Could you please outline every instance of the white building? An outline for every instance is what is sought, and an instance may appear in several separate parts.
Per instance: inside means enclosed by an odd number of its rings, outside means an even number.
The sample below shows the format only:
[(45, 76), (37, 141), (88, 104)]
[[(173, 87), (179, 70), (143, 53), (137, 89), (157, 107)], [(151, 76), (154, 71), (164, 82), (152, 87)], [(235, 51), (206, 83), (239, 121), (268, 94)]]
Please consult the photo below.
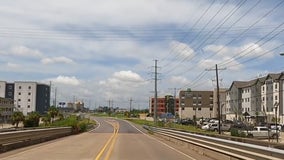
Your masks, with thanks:
[(36, 99), (37, 87), (37, 83), (35, 82), (15, 82), (14, 99), (16, 106), (18, 109), (18, 110), (22, 111), (24, 115), (27, 115), (29, 112), (36, 111)]
[(6, 88), (6, 82), (4, 81), (0, 81), (0, 97), (5, 98)]
[(9, 83), (1, 81), (0, 82), (0, 97), (12, 99), (14, 100), (14, 108), (19, 111), (23, 112), (24, 116), (31, 112), (35, 111), (40, 113), (43, 114), (48, 110), (50, 103), (50, 86), (45, 84), (40, 84), (36, 82), (32, 82), (18, 81), (13, 83)]
[(264, 122), (271, 123), (275, 122), (275, 118), (277, 117), (279, 123), (283, 124), (284, 109), (283, 105), (284, 97), (283, 91), (284, 85), (283, 83), (284, 79), (284, 73), (280, 73), (276, 74), (269, 74), (265, 77), (259, 78), (249, 81), (234, 81), (231, 86), (227, 92), (226, 101), (226, 118), (231, 120), (238, 119), (246, 120), (247, 122), (252, 123)]

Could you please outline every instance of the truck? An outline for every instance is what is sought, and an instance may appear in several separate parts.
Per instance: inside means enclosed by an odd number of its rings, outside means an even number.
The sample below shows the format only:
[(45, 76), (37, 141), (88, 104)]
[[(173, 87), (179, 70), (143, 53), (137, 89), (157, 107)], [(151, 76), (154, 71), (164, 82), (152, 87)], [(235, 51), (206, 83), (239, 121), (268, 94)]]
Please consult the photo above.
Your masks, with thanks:
[(269, 129), (268, 127), (262, 126), (256, 126), (255, 128), (254, 126), (252, 130), (247, 130), (249, 131), (245, 132), (246, 136), (250, 138), (271, 138), (275, 139), (280, 136), (280, 131), (273, 129)]

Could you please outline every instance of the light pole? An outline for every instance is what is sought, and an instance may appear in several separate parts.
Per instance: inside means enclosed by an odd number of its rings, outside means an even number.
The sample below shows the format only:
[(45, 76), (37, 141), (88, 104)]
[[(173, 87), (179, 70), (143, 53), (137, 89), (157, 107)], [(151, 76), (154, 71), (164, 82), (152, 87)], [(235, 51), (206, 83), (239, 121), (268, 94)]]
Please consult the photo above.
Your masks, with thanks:
[(277, 144), (278, 142), (278, 129), (277, 122), (278, 120), (277, 117), (278, 119), (277, 115), (277, 111), (279, 104), (277, 101), (274, 105), (275, 111), (275, 128), (276, 132)]

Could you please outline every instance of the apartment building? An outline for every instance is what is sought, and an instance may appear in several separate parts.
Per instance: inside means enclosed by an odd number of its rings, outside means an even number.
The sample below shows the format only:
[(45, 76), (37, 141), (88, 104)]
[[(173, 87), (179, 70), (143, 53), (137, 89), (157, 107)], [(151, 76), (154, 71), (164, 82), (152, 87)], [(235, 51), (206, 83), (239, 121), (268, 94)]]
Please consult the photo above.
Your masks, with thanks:
[(40, 84), (36, 82), (15, 81), (14, 83), (0, 82), (0, 87), (1, 85), (0, 91), (0, 95), (4, 98), (14, 99), (14, 105), (16, 110), (23, 112), (24, 116), (33, 111), (36, 111), (42, 114), (43, 113), (47, 111), (49, 106), (50, 106), (50, 86), (45, 84)]
[(188, 90), (183, 90), (179, 92), (180, 104), (179, 112), (180, 118), (184, 119), (185, 118), (195, 119), (195, 118), (199, 119), (200, 118), (216, 118), (216, 110), (215, 113), (214, 113), (213, 91), (191, 91), (190, 89)]
[(281, 74), (268, 74), (261, 88), (262, 105), (262, 109), (266, 114), (268, 123), (271, 123), (275, 121), (276, 116), (279, 117), (277, 121), (278, 121), (283, 124), (283, 98), (284, 100), (283, 91), (283, 81), (284, 77), (283, 73), (279, 73)]
[[(11, 117), (13, 113), (14, 104), (14, 100), (12, 99), (0, 97), (0, 122), (5, 123), (9, 122), (11, 121)], [(1, 86), (2, 88), (2, 83)]]
[(283, 93), (283, 82), (284, 76), (282, 72), (277, 74), (268, 74), (267, 76), (255, 79), (248, 81), (234, 81), (231, 85), (226, 94), (226, 118), (231, 120), (238, 119), (246, 120), (247, 122), (252, 123), (266, 122), (271, 123), (276, 121), (274, 119), (277, 115), (279, 122), (283, 124), (283, 102), (284, 98)]
[[(176, 115), (178, 113), (179, 109), (179, 99), (174, 97), (170, 95), (166, 95), (165, 97), (158, 97), (157, 100), (157, 116), (158, 116), (165, 113), (173, 113), (171, 114)], [(154, 108), (155, 98), (151, 98), (150, 101), (150, 108), (149, 110), (150, 114), (154, 114)]]

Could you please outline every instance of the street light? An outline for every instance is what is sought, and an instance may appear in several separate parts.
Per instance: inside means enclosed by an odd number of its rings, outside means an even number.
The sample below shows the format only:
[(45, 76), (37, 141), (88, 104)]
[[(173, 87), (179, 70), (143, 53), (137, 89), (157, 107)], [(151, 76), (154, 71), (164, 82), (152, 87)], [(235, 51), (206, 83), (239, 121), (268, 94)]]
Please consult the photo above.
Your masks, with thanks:
[(275, 111), (275, 126), (276, 132), (277, 144), (278, 142), (278, 128), (277, 123), (278, 119), (277, 121), (278, 118), (277, 115), (277, 111), (279, 104), (277, 101), (274, 105)]
[(282, 52), (281, 51), (280, 56), (284, 56), (284, 52)]

